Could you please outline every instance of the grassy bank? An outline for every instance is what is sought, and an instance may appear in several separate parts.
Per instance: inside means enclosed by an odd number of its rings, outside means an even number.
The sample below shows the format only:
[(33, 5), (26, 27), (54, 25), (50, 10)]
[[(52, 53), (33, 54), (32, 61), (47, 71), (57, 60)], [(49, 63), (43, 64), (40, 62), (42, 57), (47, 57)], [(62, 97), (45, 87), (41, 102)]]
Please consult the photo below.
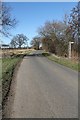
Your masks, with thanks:
[(80, 63), (79, 63), (76, 61), (75, 61), (68, 59), (56, 56), (57, 55), (52, 55), (48, 53), (43, 53), (43, 55), (47, 57), (49, 59), (55, 62), (70, 68), (77, 71), (80, 71)]
[(3, 57), (4, 58), (0, 59), (0, 63), (2, 70), (0, 70), (1, 71), (0, 74), (0, 83), (2, 83), (2, 102), (6, 97), (6, 96), (9, 91), (9, 90), (11, 83), (14, 71), (15, 67), (19, 64), (17, 63), (21, 63), (20, 62), (23, 58), (24, 56), (29, 54), (34, 50), (32, 49), (28, 50), (30, 49), (3, 49), (2, 52)]
[(2, 59), (0, 57), (0, 81), (1, 83), (2, 71)]
[(18, 56), (11, 58), (3, 58), (2, 61), (2, 80), (1, 78), (2, 82), (2, 99), (3, 101), (6, 96), (9, 90), (12, 79), (13, 73), (15, 68), (18, 63), (22, 60), (23, 56), (21, 55), (22, 56)]

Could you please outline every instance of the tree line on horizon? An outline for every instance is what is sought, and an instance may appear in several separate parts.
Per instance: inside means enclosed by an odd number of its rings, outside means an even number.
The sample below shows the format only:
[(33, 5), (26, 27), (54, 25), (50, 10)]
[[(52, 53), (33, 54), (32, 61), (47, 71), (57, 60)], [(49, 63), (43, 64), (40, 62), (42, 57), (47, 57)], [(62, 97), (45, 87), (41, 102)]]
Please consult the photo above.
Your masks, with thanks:
[[(72, 45), (74, 51), (77, 52), (78, 52), (79, 44), (78, 40), (79, 36), (80, 18), (80, 13), (79, 15), (80, 10), (79, 5), (80, 7), (80, 2), (78, 2), (77, 6), (74, 7), (71, 12), (70, 15), (65, 14), (64, 17), (63, 21), (54, 21), (56, 20), (50, 21), (46, 21), (44, 25), (40, 27), (39, 27), (37, 31), (38, 35), (33, 38), (31, 42), (31, 46), (35, 49), (39, 50), (40, 46), (41, 43), (42, 45), (42, 49), (44, 49), (44, 50), (49, 52), (54, 53), (60, 56), (68, 56), (68, 46), (70, 41), (75, 43), (73, 45), (73, 47)], [(10, 14), (11, 10), (12, 9), (4, 4), (0, 4), (0, 11), (2, 11), (1, 18), (0, 18), (2, 22), (0, 22), (0, 28), (2, 27), (2, 29), (0, 29), (0, 34), (1, 33), (3, 35), (7, 37), (10, 35), (9, 30), (15, 27), (17, 23), (16, 19), (14, 18), (12, 19)], [(28, 38), (23, 34), (17, 34), (17, 35), (13, 37), (10, 43), (11, 47), (16, 48), (14, 47), (18, 47), (21, 48), (22, 46), (27, 44)]]

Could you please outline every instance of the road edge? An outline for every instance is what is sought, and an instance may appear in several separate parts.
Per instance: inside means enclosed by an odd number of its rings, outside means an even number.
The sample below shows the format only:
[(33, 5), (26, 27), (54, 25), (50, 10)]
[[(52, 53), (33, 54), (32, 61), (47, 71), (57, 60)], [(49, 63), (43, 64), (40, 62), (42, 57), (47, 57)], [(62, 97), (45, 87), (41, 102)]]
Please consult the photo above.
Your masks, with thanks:
[(3, 101), (2, 110), (2, 118), (10, 118), (12, 106), (14, 102), (15, 93), (16, 83), (16, 79), (15, 79), (17, 75), (19, 68), (23, 60), (23, 58), (16, 66), (13, 72), (13, 75), (10, 87), (8, 94), (6, 97), (5, 101)]

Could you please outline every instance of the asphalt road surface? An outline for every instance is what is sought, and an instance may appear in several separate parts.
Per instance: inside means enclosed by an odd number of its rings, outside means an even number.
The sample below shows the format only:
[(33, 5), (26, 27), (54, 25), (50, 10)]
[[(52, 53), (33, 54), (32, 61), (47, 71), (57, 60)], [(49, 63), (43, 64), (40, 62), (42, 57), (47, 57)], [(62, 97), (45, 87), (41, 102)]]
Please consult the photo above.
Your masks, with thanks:
[(44, 57), (40, 56), (34, 56), (30, 55), (32, 56), (26, 56), (23, 60), (19, 69), (18, 73), (16, 77), (17, 83), (15, 92), (15, 96), (14, 103), (12, 109), (12, 113), (11, 118), (77, 118), (78, 116), (78, 74), (77, 72), (65, 67), (58, 64), (52, 61), (51, 61)]

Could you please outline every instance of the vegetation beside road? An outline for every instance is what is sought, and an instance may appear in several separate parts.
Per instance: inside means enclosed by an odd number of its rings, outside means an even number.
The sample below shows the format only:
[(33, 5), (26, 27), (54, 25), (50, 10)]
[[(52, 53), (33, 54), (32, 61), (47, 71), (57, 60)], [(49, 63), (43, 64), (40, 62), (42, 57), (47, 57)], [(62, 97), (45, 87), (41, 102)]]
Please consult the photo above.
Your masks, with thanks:
[(3, 49), (2, 52), (2, 56), (5, 57), (9, 57), (10, 56), (11, 57), (15, 55), (15, 56), (18, 55), (22, 55), (20, 54), (24, 55), (22, 54), (28, 54), (32, 52), (33, 51), (35, 50), (31, 49), (26, 49), (20, 48), (22, 49), (17, 48), (14, 48), (10, 49)]
[(10, 50), (7, 49), (6, 52), (4, 49), (4, 51), (6, 54), (7, 55), (2, 58), (2, 75), (1, 74), (0, 76), (3, 76), (1, 77), (3, 78), (0, 77), (1, 78), (2, 86), (2, 100), (4, 100), (5, 99), (7, 94), (8, 94), (12, 79), (14, 71), (17, 65), (20, 63), (24, 56), (29, 54), (32, 50), (20, 50), (18, 49), (14, 50), (16, 49)]
[[(0, 59), (0, 80), (1, 80), (2, 74), (2, 59)], [(1, 82), (1, 81), (0, 81), (0, 82)]]
[(55, 62), (70, 68), (77, 71), (80, 71), (80, 63), (77, 62), (79, 61), (74, 61), (67, 58), (59, 57), (55, 55), (50, 54), (46, 52), (42, 54), (47, 57), (49, 59)]
[(9, 90), (10, 85), (12, 80), (13, 73), (16, 66), (22, 59), (22, 57), (16, 57), (12, 58), (3, 58), (2, 63), (2, 99), (3, 101), (6, 96)]

